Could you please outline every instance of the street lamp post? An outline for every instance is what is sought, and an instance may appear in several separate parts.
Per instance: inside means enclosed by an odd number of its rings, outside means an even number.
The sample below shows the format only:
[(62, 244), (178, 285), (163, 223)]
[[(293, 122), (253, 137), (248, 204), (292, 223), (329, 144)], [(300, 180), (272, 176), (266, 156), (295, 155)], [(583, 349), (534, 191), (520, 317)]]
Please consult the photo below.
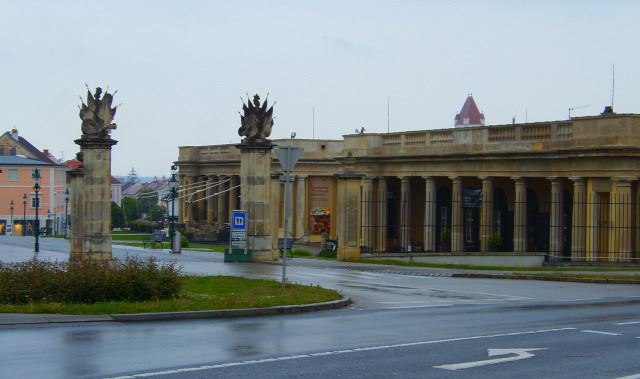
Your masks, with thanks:
[(22, 232), (22, 236), (25, 236), (26, 234), (26, 209), (27, 199), (26, 192), (23, 196), (23, 219)]
[(13, 218), (14, 202), (15, 201), (11, 200), (10, 205), (10, 219), (11, 231), (11, 235), (13, 235)]
[(68, 187), (65, 191), (65, 218), (64, 222), (65, 228), (65, 239), (69, 238), (68, 237), (68, 231), (69, 227), (68, 222), (68, 210), (69, 196), (69, 192)]
[[(45, 236), (46, 236), (47, 230), (48, 232), (50, 227), (52, 231), (53, 230), (52, 223), (51, 221), (53, 216), (51, 213), (50, 209), (48, 209), (47, 212), (47, 218), (45, 232)], [(50, 236), (52, 234), (51, 232)]]
[(35, 252), (38, 253), (39, 251), (39, 243), (38, 239), (39, 235), (39, 226), (38, 213), (39, 203), (38, 192), (40, 191), (40, 187), (39, 182), (41, 178), (39, 169), (36, 168), (32, 175), (32, 179), (35, 183), (33, 188), (35, 193), (35, 223), (34, 227), (35, 231), (34, 230), (35, 236)]
[(173, 252), (174, 243), (175, 227), (174, 223), (175, 203), (175, 199), (177, 192), (178, 185), (178, 181), (176, 177), (176, 166), (172, 166), (172, 171), (170, 179), (168, 183), (170, 193), (171, 203), (172, 201), (171, 208), (170, 233), (171, 237), (171, 247)]

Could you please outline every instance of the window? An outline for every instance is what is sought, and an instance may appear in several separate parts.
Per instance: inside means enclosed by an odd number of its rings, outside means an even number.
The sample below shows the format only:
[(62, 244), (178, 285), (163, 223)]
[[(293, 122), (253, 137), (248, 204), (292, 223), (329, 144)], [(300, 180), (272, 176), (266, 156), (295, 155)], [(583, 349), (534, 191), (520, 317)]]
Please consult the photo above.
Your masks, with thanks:
[(18, 169), (9, 169), (8, 172), (8, 181), (18, 181)]
[(448, 208), (445, 206), (443, 206), (442, 205), (440, 215), (441, 213), (441, 218), (440, 223), (441, 229), (440, 231), (442, 232), (448, 229), (448, 217), (447, 219), (448, 212)]
[(41, 198), (42, 197), (38, 197), (37, 202), (36, 204), (36, 200), (36, 199), (37, 198), (33, 197), (31, 199), (31, 208), (36, 208), (36, 206), (37, 204), (37, 208), (40, 208)]
[(501, 228), (502, 230), (501, 224), (502, 222), (501, 217), (501, 213), (499, 210), (495, 210), (494, 213), (494, 227), (495, 229), (493, 234), (501, 235)]

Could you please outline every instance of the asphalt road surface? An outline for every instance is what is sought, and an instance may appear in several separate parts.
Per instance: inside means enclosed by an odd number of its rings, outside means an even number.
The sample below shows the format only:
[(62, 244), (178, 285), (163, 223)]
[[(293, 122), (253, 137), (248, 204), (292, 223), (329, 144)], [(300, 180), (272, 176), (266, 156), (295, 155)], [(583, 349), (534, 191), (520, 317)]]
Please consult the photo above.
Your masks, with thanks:
[[(313, 261), (295, 258), (287, 271), (290, 281), (339, 289), (354, 300), (353, 306), (340, 310), (257, 318), (219, 319), (168, 322), (75, 324), (59, 326), (0, 327), (0, 378), (134, 377), (193, 378), (226, 377), (230, 378), (317, 377), (379, 378), (384, 377), (517, 378), (640, 378), (640, 288), (636, 285), (602, 285), (578, 283), (450, 278), (446, 270), (426, 269), (406, 269), (337, 263), (323, 265)], [(281, 266), (274, 264), (224, 264), (220, 253), (185, 251), (177, 257), (160, 250), (114, 247), (114, 255), (132, 254), (177, 260), (188, 274), (227, 274), (280, 279)], [(34, 255), (24, 240), (0, 239), (0, 259), (4, 262), (28, 259)], [(41, 256), (51, 259), (67, 259), (68, 241), (50, 239), (43, 242)]]

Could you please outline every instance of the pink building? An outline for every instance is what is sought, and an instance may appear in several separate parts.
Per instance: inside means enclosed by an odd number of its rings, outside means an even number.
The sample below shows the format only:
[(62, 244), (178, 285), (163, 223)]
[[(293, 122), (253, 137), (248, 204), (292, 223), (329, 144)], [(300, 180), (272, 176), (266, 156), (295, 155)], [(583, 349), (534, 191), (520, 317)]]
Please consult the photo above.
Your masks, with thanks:
[[(17, 129), (0, 135), (0, 234), (27, 235), (32, 235), (35, 224), (36, 206), (38, 210), (39, 227), (49, 234), (63, 234), (63, 228), (65, 213), (66, 168), (46, 150), (40, 151), (19, 135)], [(32, 176), (36, 168), (40, 171), (40, 187), (37, 203)]]

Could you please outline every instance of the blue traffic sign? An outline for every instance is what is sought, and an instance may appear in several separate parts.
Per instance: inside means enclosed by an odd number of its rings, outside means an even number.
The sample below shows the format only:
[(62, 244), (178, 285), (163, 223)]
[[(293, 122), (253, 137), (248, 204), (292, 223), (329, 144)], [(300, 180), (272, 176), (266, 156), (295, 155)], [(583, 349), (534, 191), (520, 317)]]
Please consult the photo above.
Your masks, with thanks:
[(240, 230), (246, 230), (246, 211), (232, 211), (232, 229), (237, 231)]

